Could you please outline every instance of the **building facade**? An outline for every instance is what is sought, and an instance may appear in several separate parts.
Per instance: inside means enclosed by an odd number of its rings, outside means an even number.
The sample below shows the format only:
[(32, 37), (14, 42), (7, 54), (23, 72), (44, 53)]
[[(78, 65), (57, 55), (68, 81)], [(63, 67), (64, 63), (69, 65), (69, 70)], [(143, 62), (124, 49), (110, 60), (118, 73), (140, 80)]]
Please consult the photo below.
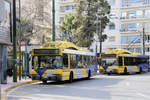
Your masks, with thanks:
[(63, 20), (65, 15), (69, 13), (74, 13), (75, 9), (75, 4), (74, 0), (56, 0), (56, 4), (55, 2), (56, 6), (55, 5), (56, 9), (55, 7), (56, 11), (56, 40), (59, 40), (58, 35), (62, 33), (59, 32), (59, 26)]
[[(150, 49), (150, 0), (108, 0), (109, 3), (111, 7), (110, 22), (106, 28), (103, 33), (107, 35), (107, 39), (102, 44), (102, 50), (103, 52), (107, 50), (108, 49), (118, 48), (127, 49), (133, 52), (142, 53), (143, 44), (142, 42), (144, 37), (145, 49), (145, 53), (148, 55), (150, 55), (149, 53)], [(57, 15), (56, 21), (57, 25), (56, 23), (57, 28), (59, 25), (63, 20), (65, 14), (69, 13), (73, 13), (75, 10), (74, 11), (75, 4), (73, 0), (57, 0), (57, 10), (56, 17)], [(95, 40), (92, 45), (91, 48), (96, 48), (97, 46), (97, 51), (99, 52), (100, 43), (99, 42), (98, 36), (95, 35)], [(56, 33), (59, 34), (59, 33), (60, 32)]]
[(11, 44), (10, 33), (10, 3), (6, 1), (2, 0), (0, 0), (0, 14), (1, 12), (0, 21), (0, 83), (7, 83), (7, 78), (6, 80), (7, 76), (6, 78), (7, 74), (7, 46)]
[(126, 48), (130, 50), (131, 51), (135, 52), (142, 53), (143, 45), (142, 46), (143, 42), (142, 44), (143, 38), (145, 42), (145, 51), (146, 55), (149, 55), (150, 47), (150, 0), (122, 0), (120, 11), (121, 15), (120, 20), (121, 25), (120, 25), (121, 43), (121, 48)]
[[(32, 34), (33, 32), (32, 36), (28, 37), (26, 37), (30, 39), (30, 43), (33, 44), (40, 44), (44, 41), (43, 40), (47, 42), (47, 41), (51, 41), (51, 24), (52, 20), (51, 16), (52, 12), (51, 7), (51, 0), (37, 0), (39, 1), (35, 0), (21, 0), (21, 18), (23, 18), (31, 22), (29, 23), (32, 23), (33, 27)], [(17, 18), (19, 18), (19, 4), (18, 0), (16, 2), (16, 6)]]

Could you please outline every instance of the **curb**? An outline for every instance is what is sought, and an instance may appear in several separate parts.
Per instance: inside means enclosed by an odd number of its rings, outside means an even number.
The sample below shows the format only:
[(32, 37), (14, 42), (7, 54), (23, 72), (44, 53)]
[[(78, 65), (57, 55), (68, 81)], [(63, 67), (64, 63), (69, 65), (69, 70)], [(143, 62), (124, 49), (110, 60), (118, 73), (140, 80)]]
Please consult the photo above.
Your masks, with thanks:
[(18, 83), (5, 89), (2, 91), (2, 95), (1, 96), (2, 100), (6, 100), (6, 93), (15, 88), (23, 85), (28, 84), (39, 82), (38, 80), (33, 80), (35, 81), (30, 81)]

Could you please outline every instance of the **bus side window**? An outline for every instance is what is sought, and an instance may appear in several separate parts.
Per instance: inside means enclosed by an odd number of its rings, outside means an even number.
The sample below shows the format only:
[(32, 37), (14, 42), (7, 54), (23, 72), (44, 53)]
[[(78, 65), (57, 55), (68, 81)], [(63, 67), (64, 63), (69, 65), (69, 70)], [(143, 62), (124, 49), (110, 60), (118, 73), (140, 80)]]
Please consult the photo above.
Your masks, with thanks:
[(34, 56), (32, 56), (32, 69), (34, 69)]
[(86, 67), (86, 56), (83, 56), (83, 63)]
[(70, 60), (70, 68), (72, 69), (76, 68), (77, 64), (76, 55), (71, 55)]
[(64, 67), (68, 67), (68, 55), (67, 54), (63, 54), (63, 63)]
[(82, 56), (81, 55), (77, 55), (77, 64), (78, 62), (77, 67), (79, 68), (83, 68), (82, 60)]
[(123, 64), (122, 57), (119, 57), (119, 61), (117, 62), (119, 62), (119, 66), (123, 66)]

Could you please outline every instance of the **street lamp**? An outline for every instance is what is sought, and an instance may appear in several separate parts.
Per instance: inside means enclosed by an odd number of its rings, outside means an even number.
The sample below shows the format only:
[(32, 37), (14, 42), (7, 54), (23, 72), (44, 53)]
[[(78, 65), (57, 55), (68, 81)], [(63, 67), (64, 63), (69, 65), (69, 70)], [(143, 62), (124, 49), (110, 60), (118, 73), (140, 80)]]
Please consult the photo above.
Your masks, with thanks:
[(55, 41), (55, 0), (52, 0), (52, 16), (53, 14), (52, 19), (52, 40)]
[(99, 56), (101, 56), (102, 50), (102, 25), (101, 20), (100, 18), (99, 29), (99, 39), (100, 45)]
[(19, 80), (21, 80), (21, 0), (19, 0)]
[(13, 57), (14, 61), (13, 72), (13, 82), (17, 82), (17, 74), (16, 61), (16, 0), (13, 0)]
[(143, 27), (142, 38), (142, 52), (144, 56), (145, 54), (145, 29)]

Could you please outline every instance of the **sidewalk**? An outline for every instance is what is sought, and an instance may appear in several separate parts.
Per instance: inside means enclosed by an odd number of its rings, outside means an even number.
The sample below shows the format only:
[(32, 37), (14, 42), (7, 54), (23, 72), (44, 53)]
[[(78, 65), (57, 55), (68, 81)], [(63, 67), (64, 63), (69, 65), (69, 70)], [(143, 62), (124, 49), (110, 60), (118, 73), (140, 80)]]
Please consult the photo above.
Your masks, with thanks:
[(1, 84), (1, 98), (3, 99), (0, 99), (1, 100), (6, 100), (6, 96), (7, 92), (13, 88), (20, 86), (24, 84), (34, 83), (33, 82), (30, 78), (28, 78), (25, 80), (24, 78), (20, 80), (19, 79), (18, 77), (17, 82), (13, 82), (13, 77), (7, 77), (7, 84)]

